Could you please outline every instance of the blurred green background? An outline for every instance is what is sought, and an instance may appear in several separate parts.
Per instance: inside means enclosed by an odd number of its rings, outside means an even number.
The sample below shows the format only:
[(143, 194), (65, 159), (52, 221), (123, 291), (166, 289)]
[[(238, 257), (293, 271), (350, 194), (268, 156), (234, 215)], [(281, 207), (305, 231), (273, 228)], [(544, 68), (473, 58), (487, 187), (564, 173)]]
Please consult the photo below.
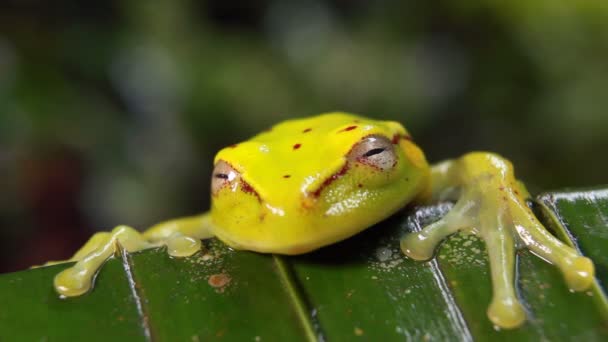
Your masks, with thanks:
[(27, 0), (0, 3), (0, 171), (0, 272), (11, 271), (48, 260), (68, 257), (94, 232), (122, 224), (143, 228), (160, 220), (205, 210), (209, 204), (209, 179), (213, 154), (221, 147), (244, 139), (280, 120), (339, 109), (404, 122), (431, 161), (454, 157), (471, 150), (494, 150), (513, 160), (520, 175), (534, 191), (608, 183), (608, 0), (553, 0), (518, 2), (484, 0), (458, 1), (219, 1), (108, 1), (86, 2)]

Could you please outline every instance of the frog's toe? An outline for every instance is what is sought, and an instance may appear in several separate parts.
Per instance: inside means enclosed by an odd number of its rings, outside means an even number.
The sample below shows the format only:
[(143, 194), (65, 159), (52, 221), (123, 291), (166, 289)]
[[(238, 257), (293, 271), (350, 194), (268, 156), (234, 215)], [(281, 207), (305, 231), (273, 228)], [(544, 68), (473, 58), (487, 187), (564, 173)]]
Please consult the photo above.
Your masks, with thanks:
[(504, 297), (497, 297), (493, 299), (487, 311), (487, 315), (491, 322), (497, 326), (502, 328), (509, 329), (515, 328), (521, 325), (526, 320), (526, 313), (522, 304), (518, 300), (511, 296)]
[(517, 297), (515, 289), (514, 271), (515, 267), (515, 243), (510, 229), (511, 225), (508, 217), (508, 213), (494, 202), (489, 202), (484, 204), (480, 211), (480, 226), (479, 233), (486, 243), (491, 274), (493, 291), (492, 301), (487, 311), (487, 316), (496, 326), (507, 329), (511, 329), (519, 326), (526, 320), (526, 312)]
[(185, 257), (190, 256), (201, 250), (202, 244), (200, 239), (195, 238), (179, 234), (175, 234), (170, 238), (166, 241), (167, 250), (168, 254), (175, 257)]
[(583, 291), (589, 288), (593, 284), (595, 271), (593, 262), (589, 258), (581, 256), (577, 256), (567, 265), (561, 267), (563, 273), (567, 284), (570, 289), (574, 291)]
[(400, 243), (401, 248), (404, 254), (413, 259), (422, 261), (431, 259), (437, 246), (451, 231), (444, 220), (439, 220), (420, 231), (411, 233), (405, 236)]
[(91, 274), (91, 270), (73, 267), (70, 267), (57, 274), (54, 279), (54, 286), (56, 290), (61, 296), (68, 297), (79, 296), (89, 291), (92, 285), (93, 274)]
[(421, 231), (409, 233), (401, 240), (400, 245), (404, 254), (413, 259), (422, 261), (431, 259), (437, 246), (448, 236), (457, 232), (458, 230), (471, 224), (468, 219), (467, 211), (471, 208), (465, 201), (459, 201), (456, 204), (445, 217), (425, 227)]
[[(530, 216), (523, 218), (523, 213), (518, 217), (518, 213), (514, 213), (516, 229), (521, 241), (533, 252), (558, 267), (562, 273), (568, 287), (574, 291), (583, 291), (589, 288), (593, 284), (595, 273), (594, 264), (589, 258), (579, 255), (575, 249), (567, 245), (549, 233), (539, 221), (534, 216)], [(518, 222), (523, 222), (523, 224), (518, 224)]]

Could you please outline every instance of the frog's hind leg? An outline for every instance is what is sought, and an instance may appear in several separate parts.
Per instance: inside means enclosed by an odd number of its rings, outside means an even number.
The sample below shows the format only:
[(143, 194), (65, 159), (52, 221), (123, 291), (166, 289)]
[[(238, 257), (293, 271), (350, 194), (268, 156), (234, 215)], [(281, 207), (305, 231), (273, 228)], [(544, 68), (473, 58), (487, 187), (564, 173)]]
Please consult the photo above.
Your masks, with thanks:
[(95, 275), (104, 262), (116, 253), (119, 246), (128, 252), (132, 252), (157, 246), (166, 245), (168, 253), (172, 256), (181, 257), (189, 256), (201, 250), (201, 240), (212, 237), (209, 213), (197, 216), (177, 219), (158, 224), (141, 234), (132, 228), (124, 226), (117, 227), (111, 232), (104, 232), (95, 234), (69, 261), (78, 261), (74, 265), (57, 274), (54, 281), (55, 289), (63, 296), (78, 296), (87, 292), (92, 286)]

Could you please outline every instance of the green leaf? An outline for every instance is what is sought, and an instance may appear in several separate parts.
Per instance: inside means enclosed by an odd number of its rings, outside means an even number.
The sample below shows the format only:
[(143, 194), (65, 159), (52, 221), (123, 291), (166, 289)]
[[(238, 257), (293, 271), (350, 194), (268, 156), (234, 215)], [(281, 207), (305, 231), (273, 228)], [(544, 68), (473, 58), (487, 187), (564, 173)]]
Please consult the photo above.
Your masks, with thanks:
[(123, 255), (108, 262), (99, 273), (94, 290), (80, 298), (59, 299), (52, 287), (52, 277), (67, 265), (59, 265), (0, 275), (0, 340), (53, 341), (126, 339), (130, 340), (191, 341), (223, 340), (230, 341), (282, 341), (349, 340), (353, 339), (394, 341), (409, 340), (607, 340), (608, 304), (600, 286), (608, 279), (608, 222), (608, 189), (540, 195), (538, 209), (546, 224), (556, 235), (577, 247), (595, 261), (599, 282), (591, 290), (580, 293), (569, 293), (557, 269), (526, 251), (518, 252), (518, 290), (529, 312), (529, 320), (521, 329), (495, 330), (485, 315), (492, 294), (484, 245), (474, 236), (458, 234), (451, 237), (441, 246), (436, 258), (429, 262), (416, 262), (405, 258), (399, 249), (399, 239), (407, 231), (415, 230), (436, 219), (450, 208), (450, 204), (406, 210), (355, 237), (312, 253), (296, 257), (283, 257), (231, 250), (215, 240), (205, 241), (206, 251), (190, 258), (176, 259), (169, 257), (163, 248)]

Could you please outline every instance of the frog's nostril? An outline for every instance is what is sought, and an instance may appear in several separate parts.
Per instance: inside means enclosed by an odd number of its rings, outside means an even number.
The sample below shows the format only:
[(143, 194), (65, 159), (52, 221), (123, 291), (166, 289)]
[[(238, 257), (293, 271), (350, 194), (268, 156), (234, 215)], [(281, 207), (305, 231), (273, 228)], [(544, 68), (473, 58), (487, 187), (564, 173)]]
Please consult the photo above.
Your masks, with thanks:
[(349, 169), (349, 166), (347, 162), (338, 172), (335, 173), (324, 181), (317, 189), (309, 193), (314, 197), (312, 198), (316, 198), (320, 196), (321, 192), (333, 182), (346, 174)]

